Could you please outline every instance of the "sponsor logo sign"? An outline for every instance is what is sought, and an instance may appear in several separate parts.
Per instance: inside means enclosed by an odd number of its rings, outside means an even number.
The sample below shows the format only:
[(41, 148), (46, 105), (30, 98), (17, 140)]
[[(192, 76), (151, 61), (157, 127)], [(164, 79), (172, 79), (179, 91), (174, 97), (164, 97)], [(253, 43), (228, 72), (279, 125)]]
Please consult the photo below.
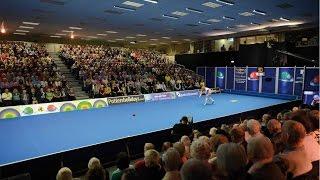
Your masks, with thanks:
[(132, 95), (134, 96), (129, 96), (113, 97), (107, 98), (108, 103), (109, 105), (118, 104), (131, 103), (144, 102), (145, 100), (144, 95)]
[(199, 95), (199, 91), (198, 93), (199, 90), (188, 90), (184, 91), (180, 91), (176, 92), (177, 97), (180, 97), (193, 96)]

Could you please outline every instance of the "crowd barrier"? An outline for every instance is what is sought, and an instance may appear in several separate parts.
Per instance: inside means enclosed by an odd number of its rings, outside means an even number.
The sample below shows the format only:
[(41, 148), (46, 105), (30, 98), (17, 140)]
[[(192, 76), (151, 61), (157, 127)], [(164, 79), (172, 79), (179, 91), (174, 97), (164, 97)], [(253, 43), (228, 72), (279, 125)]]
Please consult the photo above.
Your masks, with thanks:
[(120, 104), (144, 102), (156, 101), (174, 99), (189, 96), (198, 95), (198, 90), (192, 90), (169, 92), (158, 93), (139, 95), (123, 96), (91, 99), (79, 100), (59, 102), (48, 103), (36, 104), (24, 105), (16, 106), (0, 107), (0, 119), (7, 119), (20, 117), (25, 116), (29, 116), (45, 114), (63, 112), (68, 112), (78, 110), (86, 110), (96, 108), (103, 108), (109, 106)]

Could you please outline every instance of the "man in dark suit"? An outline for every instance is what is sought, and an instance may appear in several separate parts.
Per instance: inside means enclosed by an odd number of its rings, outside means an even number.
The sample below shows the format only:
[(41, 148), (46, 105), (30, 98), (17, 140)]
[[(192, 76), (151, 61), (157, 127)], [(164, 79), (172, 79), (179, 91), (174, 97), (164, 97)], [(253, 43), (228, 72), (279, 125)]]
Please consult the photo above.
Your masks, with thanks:
[(184, 116), (183, 116), (180, 121), (180, 123), (175, 124), (172, 129), (172, 133), (174, 140), (174, 141), (178, 141), (181, 137), (185, 135), (190, 136), (192, 133), (192, 127), (188, 119), (188, 117)]

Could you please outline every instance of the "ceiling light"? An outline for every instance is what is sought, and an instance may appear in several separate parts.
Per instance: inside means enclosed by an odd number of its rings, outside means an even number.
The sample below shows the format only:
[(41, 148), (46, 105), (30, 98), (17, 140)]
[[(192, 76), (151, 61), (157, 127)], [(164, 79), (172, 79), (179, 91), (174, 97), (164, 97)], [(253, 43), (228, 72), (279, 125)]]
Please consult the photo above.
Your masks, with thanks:
[(253, 14), (254, 13), (262, 15), (266, 15), (266, 12), (265, 12), (258, 10), (253, 10)]
[(126, 1), (122, 3), (122, 4), (134, 7), (138, 8), (144, 5), (144, 4), (134, 2), (130, 1)]
[(144, 0), (144, 1), (156, 4), (159, 2), (156, 0)]
[(6, 33), (6, 30), (4, 26), (4, 22), (2, 22), (1, 25), (0, 31), (2, 34)]
[(239, 13), (239, 15), (243, 16), (247, 16), (245, 17), (249, 16), (253, 16), (255, 14), (248, 12), (242, 12), (244, 13)]
[(188, 13), (177, 11), (173, 12), (171, 14), (179, 16), (183, 16), (188, 15)]
[(159, 39), (149, 39), (152, 41), (157, 41)]
[(82, 30), (82, 28), (78, 27), (69, 27), (69, 29), (80, 30)]
[(217, 0), (215, 1), (226, 5), (234, 5), (234, 2), (229, 1), (225, 0)]
[(201, 21), (197, 22), (200, 24), (206, 25), (210, 25), (212, 24), (205, 22)]
[(107, 36), (107, 34), (96, 34), (99, 36)]
[(67, 30), (62, 30), (62, 32), (69, 33), (71, 33), (75, 31)]
[(13, 32), (15, 33), (12, 34), (19, 35), (26, 35), (26, 33)]
[(124, 39), (120, 38), (114, 40), (120, 41), (124, 41)]
[(136, 37), (130, 36), (125, 37), (128, 39), (134, 39)]
[(144, 43), (148, 41), (143, 40), (141, 41), (138, 42)]
[(26, 29), (34, 29), (34, 27), (28, 26), (19, 26), (19, 28)]
[(216, 8), (222, 6), (222, 5), (215, 3), (211, 2), (208, 2), (204, 3), (201, 5), (206, 6), (212, 8)]
[(30, 31), (26, 30), (23, 30), (17, 29), (16, 32), (21, 32), (28, 33)]
[(168, 43), (162, 42), (158, 43), (164, 45)]
[(278, 22), (280, 20), (276, 19), (273, 19), (270, 21), (274, 22)]
[(189, 39), (182, 39), (185, 41), (192, 41)]
[(60, 33), (56, 33), (55, 35), (60, 36), (66, 36), (67, 34)]
[(170, 37), (161, 37), (164, 39), (170, 39)]
[(224, 16), (221, 18), (228, 20), (234, 20), (236, 19), (231, 17), (225, 16)]
[(149, 44), (152, 46), (156, 46), (158, 44)]
[(171, 19), (175, 19), (175, 20), (179, 18), (177, 17), (168, 15), (164, 14), (163, 13), (163, 17), (170, 18)]
[(130, 44), (136, 44), (138, 42), (135, 41), (131, 41)]
[(35, 25), (36, 26), (40, 24), (41, 23), (28, 22), (21, 22), (24, 24), (31, 25)]
[(70, 37), (72, 39), (74, 39), (74, 35), (72, 30)]
[(135, 35), (139, 37), (144, 37), (148, 35), (140, 34)]
[(116, 6), (115, 4), (114, 8), (123, 10), (132, 11), (136, 11), (136, 9), (132, 8), (124, 7), (120, 6)]
[(52, 36), (49, 37), (56, 38), (61, 38), (61, 36), (52, 35)]
[(214, 19), (210, 19), (206, 21), (210, 22), (214, 22), (212, 23), (220, 22), (222, 20)]
[(174, 43), (178, 43), (180, 41), (174, 41), (176, 40), (170, 42)]
[(104, 31), (110, 34), (114, 34), (119, 33), (115, 31)]
[(286, 22), (290, 21), (288, 18), (280, 17), (280, 20), (284, 21), (288, 21)]
[(198, 13), (203, 13), (203, 11), (201, 10), (199, 10), (191, 8), (186, 8), (187, 11)]
[(89, 38), (93, 39), (97, 39), (99, 37), (95, 36), (86, 36)]
[(249, 23), (252, 25), (261, 25), (261, 24), (253, 22)]
[(235, 25), (236, 27), (241, 28), (247, 27), (247, 25), (239, 24), (240, 25)]
[(108, 40), (108, 42), (117, 42), (113, 40), (112, 40)]

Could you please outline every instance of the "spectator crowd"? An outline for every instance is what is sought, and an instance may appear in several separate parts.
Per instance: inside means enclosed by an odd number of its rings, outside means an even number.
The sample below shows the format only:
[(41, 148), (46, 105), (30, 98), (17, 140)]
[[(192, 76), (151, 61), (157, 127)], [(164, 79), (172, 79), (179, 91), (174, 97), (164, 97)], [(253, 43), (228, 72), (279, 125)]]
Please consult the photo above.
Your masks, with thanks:
[(99, 46), (92, 46), (88, 45), (84, 46), (65, 45), (62, 48), (60, 57), (64, 60), (65, 64), (70, 68), (72, 72), (81, 82), (84, 90), (89, 93), (93, 97), (104, 97), (130, 95), (153, 93), (170, 91), (189, 90), (199, 88), (202, 79), (193, 72), (173, 63), (168, 62), (164, 56), (157, 52), (145, 50), (133, 50), (122, 48), (115, 48)]
[[(130, 158), (126, 152), (120, 152), (117, 158), (116, 165), (117, 169), (110, 173), (104, 169), (97, 158), (90, 159), (86, 175), (78, 179), (95, 180), (197, 180), (241, 180), (250, 179), (254, 180), (319, 179), (319, 162), (320, 156), (319, 133), (319, 110), (310, 110), (312, 109), (294, 107), (291, 111), (281, 111), (276, 117), (271, 111), (257, 119), (249, 118), (236, 124), (223, 125), (218, 128), (214, 127), (210, 129), (209, 134), (203, 133), (193, 129), (187, 117), (183, 117), (180, 122), (173, 127), (174, 138), (180, 135), (179, 140), (172, 142), (164, 142), (161, 151), (157, 151), (155, 147), (152, 143), (145, 143), (144, 148), (144, 158), (130, 163)], [(65, 167), (59, 170), (56, 180), (72, 180), (72, 172), (69, 168)]]
[(69, 87), (65, 78), (61, 73), (52, 59), (49, 55), (44, 46), (33, 43), (15, 42), (0, 42), (0, 96), (1, 94), (0, 105), (4, 106), (33, 104), (57, 101), (72, 100), (75, 98), (72, 88)]

